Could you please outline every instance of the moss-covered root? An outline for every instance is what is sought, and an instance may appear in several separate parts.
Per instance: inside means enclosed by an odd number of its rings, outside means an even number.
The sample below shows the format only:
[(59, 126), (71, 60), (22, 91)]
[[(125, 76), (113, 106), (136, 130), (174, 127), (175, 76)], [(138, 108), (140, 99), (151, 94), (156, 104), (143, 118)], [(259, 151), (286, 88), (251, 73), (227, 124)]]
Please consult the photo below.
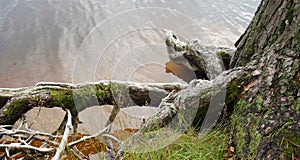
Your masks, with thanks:
[[(55, 83), (38, 83), (37, 86), (12, 89), (7, 88), (5, 89), (0, 88), (0, 124), (14, 124), (21, 116), (34, 107), (45, 107), (49, 108), (56, 107), (65, 108), (69, 109), (74, 117), (81, 111), (91, 106), (108, 104), (109, 105), (118, 105), (119, 108), (135, 105), (145, 105), (149, 104), (151, 99), (151, 105), (156, 107), (160, 103), (161, 99), (173, 90), (180, 90), (186, 86), (178, 83), (170, 83), (156, 84), (154, 83), (144, 84), (132, 82), (112, 81), (98, 81), (100, 82), (73, 85), (75, 84)], [(150, 93), (155, 96), (149, 97)]]

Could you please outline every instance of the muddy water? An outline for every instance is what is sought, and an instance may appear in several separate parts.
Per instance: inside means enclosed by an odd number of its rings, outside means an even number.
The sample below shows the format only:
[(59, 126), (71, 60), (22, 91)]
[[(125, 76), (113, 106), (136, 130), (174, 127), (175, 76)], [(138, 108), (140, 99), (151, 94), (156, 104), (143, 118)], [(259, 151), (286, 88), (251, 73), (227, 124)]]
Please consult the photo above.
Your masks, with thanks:
[[(128, 80), (142, 82), (183, 82), (183, 80), (173, 75), (174, 71), (166, 70), (165, 65), (169, 61), (164, 41), (165, 29), (171, 30), (186, 40), (196, 38), (206, 45), (232, 46), (248, 25), (259, 3), (259, 0), (161, 0), (157, 1), (149, 0), (133, 0), (129, 1), (123, 0), (106, 1), (94, 0), (41, 0), (37, 1), (25, 0), (0, 0), (0, 87), (16, 87), (29, 86), (41, 81), (69, 82), (74, 83), (107, 79)], [(83, 111), (80, 116), (84, 122), (82, 130), (86, 132), (93, 132), (104, 124), (103, 119), (109, 113), (110, 109), (97, 107), (92, 110)], [(39, 115), (42, 119), (38, 120), (35, 116), (38, 110), (30, 112), (29, 117), (40, 124), (35, 124), (37, 128), (49, 129), (54, 123), (52, 130), (59, 124), (53, 121), (49, 125), (49, 119), (61, 120), (52, 116), (63, 117), (64, 113), (59, 113), (55, 110), (50, 112), (46, 111)], [(140, 123), (140, 119), (134, 120), (133, 125)], [(193, 77), (192, 73), (186, 73), (185, 77)], [(129, 115), (135, 115), (139, 113), (135, 113), (131, 110)], [(154, 112), (146, 109), (148, 115)]]

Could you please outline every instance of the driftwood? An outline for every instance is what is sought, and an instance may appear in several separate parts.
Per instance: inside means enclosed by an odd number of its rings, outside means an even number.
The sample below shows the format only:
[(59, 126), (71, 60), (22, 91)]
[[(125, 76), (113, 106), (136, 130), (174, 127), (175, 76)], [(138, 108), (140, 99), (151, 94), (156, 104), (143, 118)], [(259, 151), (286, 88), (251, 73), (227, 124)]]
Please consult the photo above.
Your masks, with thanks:
[(179, 39), (179, 37), (170, 31), (166, 31), (166, 36), (167, 34), (166, 43), (170, 60), (176, 63), (184, 66), (189, 69), (194, 71), (198, 79), (206, 79), (211, 80), (215, 78), (220, 74), (226, 69), (229, 69), (230, 60), (233, 55), (235, 51), (235, 48), (222, 47), (212, 46), (204, 46), (197, 40), (193, 40), (189, 42), (185, 42)]

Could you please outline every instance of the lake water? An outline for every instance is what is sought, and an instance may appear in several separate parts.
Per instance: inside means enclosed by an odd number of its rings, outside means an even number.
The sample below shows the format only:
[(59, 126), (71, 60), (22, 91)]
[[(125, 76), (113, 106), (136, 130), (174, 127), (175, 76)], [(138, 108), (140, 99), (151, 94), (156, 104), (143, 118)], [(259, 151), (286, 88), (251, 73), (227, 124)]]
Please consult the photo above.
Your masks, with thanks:
[(233, 46), (234, 43), (243, 32), (251, 20), (260, 0), (156, 0), (133, 0), (129, 1), (121, 0), (108, 1), (94, 0), (41, 0), (37, 1), (27, 0), (0, 0), (0, 87), (14, 87), (29, 86), (41, 81), (70, 82), (74, 83), (107, 79), (127, 80), (143, 82), (182, 82), (182, 80), (171, 74), (165, 72), (165, 65), (168, 61), (167, 51), (164, 43), (165, 29), (171, 30), (186, 40), (197, 38), (205, 45)]

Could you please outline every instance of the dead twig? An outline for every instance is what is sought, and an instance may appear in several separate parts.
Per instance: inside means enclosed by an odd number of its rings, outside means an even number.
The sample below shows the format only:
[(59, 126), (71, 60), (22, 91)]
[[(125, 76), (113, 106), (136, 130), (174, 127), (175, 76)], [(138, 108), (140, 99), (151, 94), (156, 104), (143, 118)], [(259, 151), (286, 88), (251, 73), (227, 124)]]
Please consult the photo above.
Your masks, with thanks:
[(66, 112), (67, 110), (68, 117), (67, 122), (63, 136), (61, 140), (61, 142), (58, 148), (57, 149), (55, 154), (53, 158), (51, 159), (54, 160), (59, 160), (60, 158), (61, 153), (64, 151), (67, 145), (68, 137), (70, 133), (70, 131), (72, 128), (72, 116), (70, 110), (67, 109)]

